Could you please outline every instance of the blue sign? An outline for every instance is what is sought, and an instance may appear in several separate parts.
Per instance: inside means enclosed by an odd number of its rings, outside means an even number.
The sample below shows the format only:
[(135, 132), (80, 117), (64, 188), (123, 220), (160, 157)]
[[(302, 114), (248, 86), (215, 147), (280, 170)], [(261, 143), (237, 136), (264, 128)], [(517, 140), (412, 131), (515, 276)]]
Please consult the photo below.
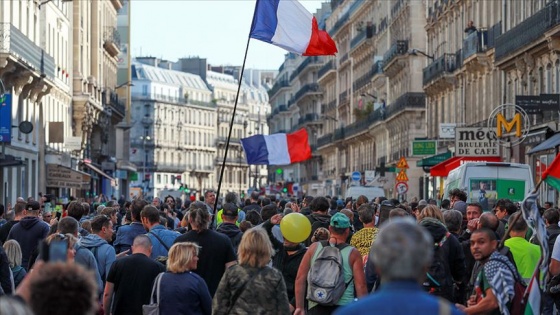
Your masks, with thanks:
[(360, 172), (356, 171), (352, 173), (351, 178), (354, 181), (360, 181), (362, 176)]
[(11, 94), (4, 94), (4, 96), (0, 98), (0, 142), (4, 142), (8, 143), (11, 142), (12, 120), (12, 99)]

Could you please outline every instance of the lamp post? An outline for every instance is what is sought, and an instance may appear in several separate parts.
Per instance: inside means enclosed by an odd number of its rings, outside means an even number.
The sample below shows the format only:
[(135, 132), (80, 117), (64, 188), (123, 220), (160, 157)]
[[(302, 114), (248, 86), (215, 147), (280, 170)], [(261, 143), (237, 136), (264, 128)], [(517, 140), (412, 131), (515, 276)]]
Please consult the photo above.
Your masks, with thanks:
[(144, 190), (144, 194), (145, 196), (146, 189), (149, 185), (149, 183), (150, 179), (147, 179), (146, 175), (147, 173), (146, 168), (147, 170), (148, 154), (146, 148), (146, 142), (150, 141), (152, 137), (148, 136), (140, 136), (140, 140), (142, 140), (143, 146), (144, 159), (143, 160), (143, 169), (142, 167), (143, 173), (143, 181), (146, 182), (146, 180), (148, 184), (145, 185)]
[(433, 55), (429, 55), (426, 53), (420, 50), (416, 49), (411, 49), (409, 52), (410, 55), (419, 56), (417, 55), (422, 55), (432, 60), (432, 61), (434, 60), (434, 56)]

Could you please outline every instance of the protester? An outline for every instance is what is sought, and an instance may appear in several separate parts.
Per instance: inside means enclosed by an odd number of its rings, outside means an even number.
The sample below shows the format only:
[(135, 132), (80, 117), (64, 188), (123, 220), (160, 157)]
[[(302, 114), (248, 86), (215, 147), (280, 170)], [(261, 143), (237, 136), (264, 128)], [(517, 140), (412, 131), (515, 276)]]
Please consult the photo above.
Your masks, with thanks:
[[(193, 272), (197, 267), (198, 260), (198, 253), (200, 249), (196, 244), (188, 242), (175, 243), (169, 250), (169, 257), (167, 263), (167, 272), (161, 276), (159, 303), (159, 310), (162, 315), (168, 314), (181, 315), (201, 314), (208, 315), (212, 314), (212, 300), (206, 284), (200, 276)], [(157, 300), (157, 296), (153, 296), (153, 300)]]
[(113, 263), (116, 259), (116, 254), (114, 248), (107, 243), (112, 239), (113, 232), (112, 223), (109, 218), (102, 215), (94, 217), (91, 224), (93, 233), (82, 238), (81, 241), (81, 245), (91, 251), (96, 260), (100, 276), (104, 283), (107, 277), (107, 275)]
[(215, 315), (225, 314), (291, 314), (284, 281), (281, 273), (277, 270), (267, 266), (274, 252), (272, 245), (264, 229), (257, 227), (244, 232), (239, 248), (239, 264), (227, 269), (219, 285), (213, 300), (212, 308)]
[(125, 252), (131, 248), (134, 238), (139, 235), (147, 233), (141, 221), (141, 216), (140, 214), (142, 210), (148, 203), (144, 200), (133, 200), (130, 206), (131, 220), (133, 221), (128, 225), (122, 226), (118, 229), (116, 238), (114, 244), (115, 249), (117, 253)]
[(141, 210), (140, 217), (145, 230), (150, 231), (146, 234), (150, 239), (153, 247), (151, 251), (151, 258), (156, 259), (159, 257), (168, 257), (168, 251), (177, 237), (180, 235), (178, 232), (166, 229), (163, 225), (160, 224), (160, 218), (159, 211), (153, 206), (147, 205)]
[(365, 203), (359, 206), (357, 213), (363, 228), (354, 234), (349, 244), (359, 250), (360, 254), (364, 257), (364, 264), (366, 260), (365, 258), (369, 255), (369, 251), (377, 236), (378, 230), (375, 226), (375, 209), (373, 205)]
[[(335, 310), (338, 306), (350, 304), (354, 300), (354, 296), (360, 298), (366, 294), (366, 287), (363, 262), (362, 258), (358, 250), (345, 243), (349, 233), (350, 227), (350, 221), (348, 217), (341, 213), (336, 213), (330, 220), (329, 228), (330, 238), (328, 242), (317, 242), (312, 244), (308, 249), (300, 265), (297, 276), (295, 285), (296, 307), (294, 314), (305, 314), (305, 305), (308, 304), (307, 314), (327, 314)], [(343, 276), (346, 287), (341, 298), (333, 305), (324, 305), (313, 302), (306, 298), (305, 292), (308, 285), (307, 281), (308, 273), (312, 266), (315, 262), (317, 257), (326, 246), (332, 246), (338, 248), (342, 257), (343, 269)]]
[(26, 202), (17, 202), (14, 207), (14, 219), (12, 220), (7, 221), (5, 224), (0, 227), (0, 242), (5, 243), (8, 237), (8, 235), (11, 229), (15, 224), (19, 223), (21, 219), (23, 219), (26, 215)]
[(97, 288), (91, 272), (89, 272), (79, 265), (70, 262), (44, 263), (41, 261), (35, 264), (33, 270), (21, 283), (16, 292), (30, 307), (35, 315), (74, 315), (78, 314), (85, 315), (93, 315), (97, 310), (98, 304), (96, 296)]
[(238, 217), (238, 208), (235, 204), (231, 203), (225, 203), (222, 210), (219, 211), (220, 223), (216, 231), (225, 235), (229, 238), (232, 244), (235, 253), (237, 253), (238, 248), (241, 238), (243, 234), (239, 228), (236, 224)]
[(533, 244), (524, 239), (528, 229), (528, 225), (523, 217), (521, 212), (517, 212), (510, 217), (508, 222), (510, 238), (505, 241), (505, 245), (510, 248), (512, 254), (518, 271), (524, 280), (528, 283), (540, 260), (541, 256), (541, 251), (540, 246)]
[(215, 293), (218, 285), (226, 269), (236, 263), (236, 258), (234, 250), (230, 240), (227, 236), (212, 230), (208, 229), (211, 222), (210, 215), (207, 210), (206, 204), (199, 202), (195, 202), (190, 205), (188, 219), (191, 226), (192, 230), (176, 238), (174, 243), (185, 242), (192, 242), (201, 247), (199, 255), (199, 263), (195, 272), (204, 279), (212, 297)]
[(13, 240), (9, 240), (4, 243), (3, 247), (6, 253), (9, 263), (10, 268), (12, 272), (14, 284), (14, 287), (17, 288), (27, 273), (25, 269), (21, 266), (22, 262), (22, 256), (21, 249), (17, 241)]
[(424, 280), (426, 269), (430, 266), (433, 254), (433, 240), (426, 230), (415, 224), (413, 220), (406, 218), (395, 218), (383, 225), (372, 247), (370, 257), (373, 261), (383, 280), (380, 289), (375, 293), (346, 306), (342, 307), (335, 312), (336, 315), (357, 315), (374, 313), (379, 314), (403, 315), (414, 314), (449, 314), (458, 315), (462, 313), (445, 300), (437, 298), (424, 292), (420, 284)]
[(142, 305), (149, 304), (153, 284), (158, 274), (165, 271), (165, 267), (160, 263), (149, 258), (151, 254), (152, 244), (149, 237), (145, 235), (139, 235), (134, 240), (132, 247), (132, 255), (123, 258), (115, 261), (108, 273), (107, 280), (104, 291), (103, 304), (106, 315), (110, 314), (117, 315), (133, 315), (142, 314)]

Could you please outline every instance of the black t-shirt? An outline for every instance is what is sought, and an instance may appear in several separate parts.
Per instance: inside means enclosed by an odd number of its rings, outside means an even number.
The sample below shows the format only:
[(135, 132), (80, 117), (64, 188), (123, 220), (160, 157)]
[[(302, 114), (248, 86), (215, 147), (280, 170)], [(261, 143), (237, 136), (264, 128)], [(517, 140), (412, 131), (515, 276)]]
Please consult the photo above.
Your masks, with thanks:
[(183, 242), (193, 242), (201, 246), (197, 268), (194, 272), (204, 279), (208, 287), (211, 296), (214, 296), (221, 278), (225, 271), (225, 264), (236, 260), (236, 258), (232, 244), (230, 240), (226, 235), (210, 230), (205, 230), (200, 233), (194, 231), (190, 231), (185, 234), (178, 237), (174, 243)]
[(124, 315), (129, 314), (131, 315), (142, 314), (142, 305), (150, 303), (150, 299), (153, 283), (158, 274), (165, 271), (165, 267), (161, 264), (151, 259), (143, 254), (134, 254), (117, 260), (112, 264), (106, 280), (114, 284), (114, 294), (112, 314), (117, 315)]
[(2, 244), (6, 242), (8, 235), (12, 227), (20, 221), (18, 220), (12, 220), (5, 223), (5, 224), (0, 227), (0, 240), (2, 243)]

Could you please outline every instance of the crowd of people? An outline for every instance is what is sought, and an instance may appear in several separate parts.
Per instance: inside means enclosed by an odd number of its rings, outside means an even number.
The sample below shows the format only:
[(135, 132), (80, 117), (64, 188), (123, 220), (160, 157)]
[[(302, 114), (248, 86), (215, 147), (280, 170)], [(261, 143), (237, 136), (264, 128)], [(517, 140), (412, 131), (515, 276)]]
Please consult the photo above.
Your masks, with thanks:
[[(508, 199), (498, 200), (492, 212), (483, 212), (480, 203), (466, 203), (467, 195), (456, 188), (439, 206), (435, 200), (414, 200), (406, 202), (380, 197), (370, 201), (366, 196), (345, 200), (328, 196), (306, 197), (301, 200), (263, 196), (256, 191), (246, 200), (239, 200), (235, 193), (227, 193), (223, 199), (217, 199), (214, 191), (207, 191), (199, 202), (183, 202), (170, 196), (163, 199), (123, 201), (111, 200), (100, 204), (71, 200), (60, 213), (45, 211), (45, 201), (19, 198), (9, 210), (0, 205), (0, 294), (0, 314), (140, 314), (153, 307), (161, 314), (412, 314), (516, 314), (519, 300), (516, 287), (527, 282), (540, 261), (541, 248), (533, 239), (517, 205)], [(552, 314), (560, 305), (560, 241), (559, 210), (548, 202), (541, 212), (547, 228), (550, 256), (550, 274), (543, 298), (542, 314)], [(311, 231), (306, 239), (294, 240), (283, 227), (282, 220), (294, 215), (304, 217)], [(64, 244), (62, 256), (56, 253), (59, 244)]]

